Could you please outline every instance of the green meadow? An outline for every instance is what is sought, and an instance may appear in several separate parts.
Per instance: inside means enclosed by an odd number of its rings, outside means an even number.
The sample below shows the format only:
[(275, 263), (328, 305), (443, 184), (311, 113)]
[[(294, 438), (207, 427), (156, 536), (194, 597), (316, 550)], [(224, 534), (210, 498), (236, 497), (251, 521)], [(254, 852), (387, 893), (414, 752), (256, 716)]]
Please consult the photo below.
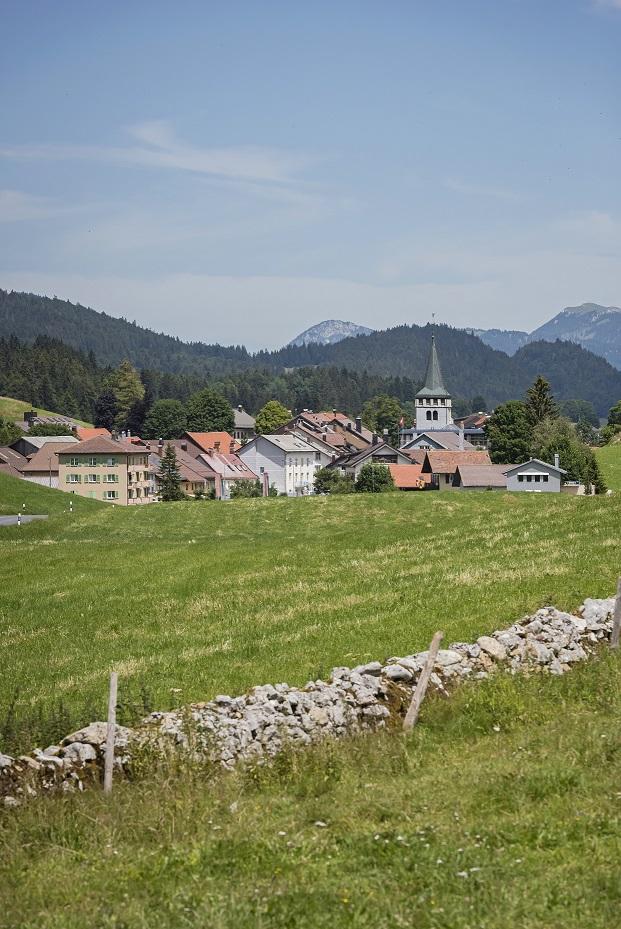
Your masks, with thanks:
[[(131, 782), (117, 783), (110, 799), (97, 791), (43, 798), (0, 813), (0, 928), (5, 929), (80, 929), (86, 922), (97, 929), (314, 929), (418, 927), (425, 929), (607, 929), (618, 924), (621, 910), (621, 659), (603, 648), (599, 658), (561, 678), (500, 676), (464, 686), (448, 701), (430, 697), (413, 734), (375, 734), (281, 755), (271, 766), (243, 767), (228, 775), (182, 761), (152, 766)], [(450, 641), (472, 639), (546, 603), (574, 609), (585, 596), (610, 596), (620, 570), (621, 495), (588, 499), (559, 495), (435, 493), (183, 503), (126, 509), (75, 498), (71, 514), (66, 495), (0, 475), (0, 513), (49, 513), (45, 522), (0, 529), (0, 616), (4, 649), (0, 691), (2, 750), (14, 752), (47, 743), (104, 713), (108, 670), (120, 671), (120, 719), (131, 723), (146, 711), (238, 691), (263, 681), (303, 683), (336, 665), (422, 649), (439, 627)], [(610, 483), (619, 461), (610, 454), (603, 461)]]
[[(0, 417), (6, 418), (12, 420), (17, 420), (23, 417), (24, 412), (33, 409), (33, 405), (23, 401), (8, 397), (0, 396)], [(40, 415), (52, 417), (62, 415), (51, 411), (45, 410), (35, 406), (34, 408)], [(73, 417), (74, 420), (82, 425), (91, 425)]]
[(241, 691), (257, 683), (283, 681), (296, 685), (328, 673), (332, 667), (424, 649), (436, 629), (443, 629), (447, 641), (473, 639), (548, 603), (573, 610), (585, 596), (611, 595), (620, 569), (621, 496), (583, 499), (560, 495), (433, 493), (182, 503), (125, 509), (74, 497), (74, 513), (68, 513), (68, 495), (0, 476), (0, 512), (50, 512), (47, 522), (0, 529), (0, 610), (6, 671), (0, 678), (0, 736), (4, 750), (13, 751), (52, 741), (67, 731), (104, 713), (108, 673), (114, 667), (120, 674), (121, 719), (131, 723), (149, 710)]

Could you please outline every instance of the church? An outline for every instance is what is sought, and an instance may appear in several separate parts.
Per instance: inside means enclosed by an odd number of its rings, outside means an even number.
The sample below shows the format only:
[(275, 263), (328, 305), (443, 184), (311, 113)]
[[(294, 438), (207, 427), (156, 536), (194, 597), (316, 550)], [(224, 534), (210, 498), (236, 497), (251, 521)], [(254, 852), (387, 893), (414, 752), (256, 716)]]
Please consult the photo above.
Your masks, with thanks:
[[(476, 439), (473, 434), (466, 439), (463, 425), (457, 425), (453, 420), (451, 396), (444, 383), (435, 342), (433, 334), (423, 387), (417, 393), (415, 399), (415, 424), (410, 428), (400, 430), (400, 447), (404, 449), (419, 449), (430, 450), (435, 449), (456, 451), (481, 447), (481, 441), (470, 442), (470, 438)], [(479, 428), (474, 431), (483, 434), (483, 430)]]

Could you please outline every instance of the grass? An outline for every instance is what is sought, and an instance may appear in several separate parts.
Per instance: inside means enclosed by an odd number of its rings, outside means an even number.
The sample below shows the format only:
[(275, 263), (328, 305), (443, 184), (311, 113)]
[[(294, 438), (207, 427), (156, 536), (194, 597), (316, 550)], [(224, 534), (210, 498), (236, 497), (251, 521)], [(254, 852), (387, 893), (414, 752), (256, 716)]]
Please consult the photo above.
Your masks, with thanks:
[(615, 491), (621, 491), (621, 442), (617, 442), (596, 449), (596, 454), (604, 477), (608, 486)]
[(15, 929), (81, 929), (84, 925), (128, 929), (195, 927), (215, 929), (354, 929), (408, 927), (423, 929), (609, 929), (620, 924), (621, 882), (618, 853), (621, 843), (621, 661), (610, 653), (560, 679), (499, 677), (478, 685), (465, 685), (450, 701), (432, 700), (425, 704), (422, 721), (410, 737), (388, 732), (283, 756), (270, 768), (251, 768), (215, 778), (200, 768), (155, 771), (138, 782), (117, 785), (110, 801), (97, 791), (32, 803), (0, 819), (0, 926)]
[[(34, 406), (30, 403), (8, 397), (0, 396), (0, 417), (16, 420), (23, 419), (23, 413), (34, 408), (42, 416), (56, 416), (63, 415), (52, 411), (44, 410), (37, 406)], [(76, 422), (81, 425), (87, 426), (92, 425), (81, 420), (71, 417)]]
[(445, 630), (446, 640), (471, 640), (547, 603), (574, 609), (585, 596), (608, 596), (613, 592), (619, 570), (620, 496), (586, 499), (562, 495), (431, 493), (189, 503), (123, 509), (74, 497), (76, 513), (68, 514), (66, 495), (0, 475), (0, 512), (16, 512), (27, 493), (27, 511), (51, 512), (49, 521), (0, 530), (0, 624), (8, 673), (0, 675), (0, 750), (12, 752), (49, 742), (104, 713), (108, 670), (119, 670), (122, 721), (131, 722), (148, 710), (245, 690), (256, 683), (285, 680), (294, 685), (330, 673), (330, 667), (424, 649), (437, 628)]

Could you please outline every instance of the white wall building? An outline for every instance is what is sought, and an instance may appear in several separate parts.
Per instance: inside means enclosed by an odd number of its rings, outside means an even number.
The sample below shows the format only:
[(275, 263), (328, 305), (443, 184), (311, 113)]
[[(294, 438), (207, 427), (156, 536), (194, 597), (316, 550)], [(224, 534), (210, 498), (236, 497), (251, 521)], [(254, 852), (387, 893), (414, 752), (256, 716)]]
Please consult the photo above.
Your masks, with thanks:
[(330, 462), (329, 456), (315, 448), (307, 442), (294, 435), (286, 434), (257, 436), (239, 450), (238, 455), (251, 470), (261, 478), (267, 473), (270, 486), (274, 484), (279, 493), (294, 496), (306, 495), (314, 492), (314, 475), (316, 470)]

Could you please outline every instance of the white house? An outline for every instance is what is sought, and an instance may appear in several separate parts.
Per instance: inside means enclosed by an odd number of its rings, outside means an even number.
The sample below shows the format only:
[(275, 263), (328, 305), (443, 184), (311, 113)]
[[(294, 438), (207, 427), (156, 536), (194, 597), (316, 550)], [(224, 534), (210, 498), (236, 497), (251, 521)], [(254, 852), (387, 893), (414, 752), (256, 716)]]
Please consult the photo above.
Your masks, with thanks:
[(238, 451), (238, 455), (251, 470), (261, 478), (267, 473), (270, 486), (274, 485), (279, 493), (294, 496), (308, 495), (314, 492), (314, 475), (316, 470), (328, 464), (332, 458), (297, 436), (288, 434), (257, 435)]
[(560, 492), (563, 478), (567, 472), (559, 467), (557, 454), (553, 465), (534, 458), (521, 464), (511, 467), (504, 471), (507, 482), (507, 490), (512, 491), (541, 492)]

